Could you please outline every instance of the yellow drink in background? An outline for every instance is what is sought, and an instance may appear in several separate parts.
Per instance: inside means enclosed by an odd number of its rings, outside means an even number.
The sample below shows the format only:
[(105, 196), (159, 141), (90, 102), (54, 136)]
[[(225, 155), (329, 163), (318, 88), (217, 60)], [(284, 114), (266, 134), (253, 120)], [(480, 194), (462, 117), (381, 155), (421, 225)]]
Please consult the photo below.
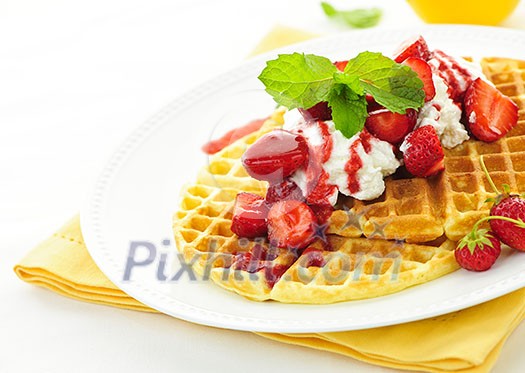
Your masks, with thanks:
[(421, 0), (407, 0), (419, 17), (425, 21), (431, 23), (460, 23), (467, 24), (496, 25), (500, 23), (512, 13), (520, 0)]

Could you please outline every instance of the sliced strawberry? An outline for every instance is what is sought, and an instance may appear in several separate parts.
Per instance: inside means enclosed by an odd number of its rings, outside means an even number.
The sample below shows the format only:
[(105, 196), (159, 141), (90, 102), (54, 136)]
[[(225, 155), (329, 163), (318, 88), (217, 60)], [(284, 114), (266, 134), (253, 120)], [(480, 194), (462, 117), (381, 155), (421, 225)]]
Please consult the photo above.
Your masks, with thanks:
[(425, 101), (429, 101), (433, 99), (436, 93), (434, 84), (432, 76), (432, 71), (430, 66), (428, 63), (421, 59), (413, 57), (408, 57), (402, 64), (409, 66), (418, 76), (422, 81), (424, 85), (423, 89), (425, 92)]
[(427, 177), (432, 176), (440, 172), (444, 169), (444, 153), (438, 136), (433, 126), (423, 126), (410, 133), (401, 147), (404, 154), (403, 156), (406, 168), (412, 175), (419, 177)]
[(313, 212), (304, 202), (294, 201), (282, 201), (278, 202), (271, 207), (268, 216), (268, 236), (271, 243), (276, 246), (282, 248), (297, 249), (301, 249), (307, 246), (313, 241), (315, 233), (315, 225), (317, 221)]
[(303, 201), (305, 199), (301, 190), (293, 180), (287, 179), (282, 182), (278, 184), (274, 184), (269, 186), (266, 196), (266, 201), (271, 204), (284, 200), (290, 200)]
[(398, 49), (394, 54), (395, 58), (394, 59), (397, 63), (401, 63), (410, 57), (414, 57), (419, 58), (425, 61), (431, 58), (431, 53), (425, 40), (422, 36), (417, 36), (412, 38), (405, 41)]
[(343, 72), (346, 67), (348, 63), (348, 60), (344, 60), (346, 61), (338, 61), (334, 62), (334, 64), (339, 71)]
[(250, 193), (239, 193), (236, 197), (233, 214), (231, 229), (234, 233), (241, 237), (252, 238), (265, 236), (267, 233), (267, 227), (266, 220), (268, 212), (268, 208), (264, 199), (260, 196)]
[(332, 112), (330, 107), (329, 107), (327, 102), (324, 101), (319, 103), (308, 109), (299, 109), (304, 118), (308, 120), (320, 120), (324, 121), (328, 120), (332, 120)]
[(517, 124), (518, 118), (518, 107), (514, 102), (500, 92), (494, 87), (481, 79), (477, 78), (468, 89), (465, 95), (464, 103), (466, 116), (470, 130), (477, 139), (487, 142), (495, 141), (503, 137)]
[(413, 130), (417, 120), (417, 112), (411, 108), (407, 110), (406, 114), (402, 114), (394, 113), (384, 108), (381, 108), (370, 112), (365, 125), (369, 132), (381, 140), (386, 141), (394, 145), (398, 144), (403, 141), (406, 135)]
[(305, 163), (308, 157), (308, 145), (306, 140), (303, 136), (295, 134), (282, 130), (275, 130), (262, 137), (250, 147), (247, 149), (242, 158), (242, 162), (249, 175), (256, 179), (277, 183), (282, 181), (293, 173)]

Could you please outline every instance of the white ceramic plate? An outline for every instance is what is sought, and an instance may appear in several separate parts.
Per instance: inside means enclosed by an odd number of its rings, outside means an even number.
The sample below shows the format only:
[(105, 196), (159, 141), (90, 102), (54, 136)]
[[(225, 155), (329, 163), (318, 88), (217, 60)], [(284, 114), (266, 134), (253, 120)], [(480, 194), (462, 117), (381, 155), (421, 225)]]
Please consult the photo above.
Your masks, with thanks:
[[(178, 99), (135, 131), (114, 154), (100, 175), (82, 212), (82, 228), (89, 251), (101, 270), (123, 291), (147, 305), (172, 316), (198, 323), (225, 328), (254, 331), (279, 332), (315, 332), (352, 330), (401, 323), (430, 317), (476, 305), (525, 286), (525, 257), (518, 253), (505, 252), (492, 270), (482, 273), (459, 271), (434, 281), (392, 295), (374, 299), (319, 306), (253, 302), (226, 291), (207, 281), (192, 281), (186, 272), (178, 281), (159, 281), (158, 264), (165, 256), (165, 273), (171, 278), (180, 268), (172, 238), (171, 218), (178, 205), (180, 187), (194, 179), (198, 169), (208, 160), (200, 150), (202, 144), (231, 127), (270, 113), (275, 105), (263, 91), (257, 77), (267, 60), (276, 57), (276, 51), (252, 60), (200, 86)], [(455, 55), (484, 56), (492, 55), (525, 59), (525, 33), (495, 28), (456, 26), (430, 26), (418, 29), (354, 31), (281, 49), (279, 53), (302, 52), (321, 54), (336, 60), (346, 59), (364, 50), (379, 51), (389, 54), (406, 38), (417, 33), (423, 34), (432, 48), (439, 48)], [(122, 281), (132, 241), (147, 241), (156, 247), (152, 264), (134, 267), (129, 281)], [(136, 262), (148, 260), (149, 250), (141, 246), (134, 255)]]

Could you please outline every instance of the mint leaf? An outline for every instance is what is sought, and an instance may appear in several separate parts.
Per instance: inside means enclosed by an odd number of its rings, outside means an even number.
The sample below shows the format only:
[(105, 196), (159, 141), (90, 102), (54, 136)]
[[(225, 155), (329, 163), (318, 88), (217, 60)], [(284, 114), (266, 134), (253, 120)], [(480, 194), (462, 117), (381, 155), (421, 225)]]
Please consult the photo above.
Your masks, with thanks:
[(332, 110), (332, 116), (335, 126), (335, 128), (342, 132), (345, 137), (349, 138), (362, 130), (364, 126), (367, 116), (367, 102), (365, 97), (356, 93), (349, 87), (343, 84), (336, 84), (328, 98), (328, 103)]
[(330, 4), (326, 2), (321, 2), (321, 6), (325, 14), (330, 18), (343, 23), (351, 27), (358, 28), (367, 28), (376, 26), (380, 21), (382, 14), (381, 9), (376, 8), (362, 9), (348, 10), (342, 11), (335, 8)]
[(286, 106), (290, 109), (297, 108), (309, 108), (322, 101), (326, 100), (334, 85), (333, 76), (337, 69), (330, 60), (324, 57), (308, 54), (293, 53), (294, 54), (280, 54), (276, 60), (268, 61), (266, 67), (258, 77), (266, 87), (266, 91), (271, 95), (278, 104)]
[(360, 95), (364, 95), (364, 90), (359, 80), (359, 77), (354, 75), (350, 75), (339, 72), (337, 72), (334, 76), (334, 81), (337, 83), (345, 84), (346, 85), (350, 88), (356, 93)]
[(360, 84), (365, 93), (371, 94), (377, 102), (393, 112), (404, 114), (408, 108), (419, 109), (424, 103), (425, 94), (423, 90), (423, 83), (412, 69), (407, 66), (401, 65), (379, 53), (367, 52), (363, 52), (353, 59), (349, 61), (345, 69), (344, 73), (351, 76), (358, 76)]

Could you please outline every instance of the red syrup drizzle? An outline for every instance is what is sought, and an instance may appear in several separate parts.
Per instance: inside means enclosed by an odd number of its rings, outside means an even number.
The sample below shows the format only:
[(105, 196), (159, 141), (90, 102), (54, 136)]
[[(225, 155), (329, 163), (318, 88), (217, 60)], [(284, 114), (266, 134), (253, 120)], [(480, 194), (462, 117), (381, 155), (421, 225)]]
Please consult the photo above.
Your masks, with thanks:
[(438, 74), (444, 79), (448, 86), (448, 95), (456, 102), (461, 102), (466, 91), (472, 82), (474, 78), (470, 72), (459, 64), (454, 58), (439, 50), (433, 51), (433, 57), (438, 61), (439, 65), (434, 67), (438, 70)]
[(373, 137), (366, 129), (362, 129), (364, 130), (359, 134), (359, 138), (354, 141), (351, 145), (349, 150), (350, 156), (348, 161), (345, 166), (345, 171), (348, 175), (348, 188), (351, 194), (358, 193), (361, 189), (361, 188), (358, 176), (358, 171), (362, 168), (363, 164), (362, 160), (358, 152), (358, 148), (360, 144), (368, 155), (371, 151), (372, 146), (371, 141)]
[(202, 146), (202, 150), (206, 153), (211, 155), (216, 153), (223, 149), (237, 140), (254, 132), (260, 129), (264, 123), (268, 119), (268, 118), (257, 119), (250, 122), (242, 126), (235, 129), (231, 130), (219, 138), (211, 141)]

